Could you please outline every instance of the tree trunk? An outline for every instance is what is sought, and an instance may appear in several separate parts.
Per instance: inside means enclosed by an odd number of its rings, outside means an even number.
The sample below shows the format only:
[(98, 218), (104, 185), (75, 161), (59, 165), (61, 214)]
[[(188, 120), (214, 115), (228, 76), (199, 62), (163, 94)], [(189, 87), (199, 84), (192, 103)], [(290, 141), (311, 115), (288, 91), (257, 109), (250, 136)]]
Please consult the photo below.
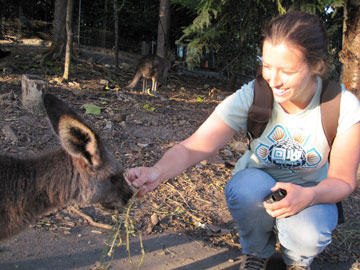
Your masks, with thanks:
[(119, 13), (120, 11), (123, 7), (125, 3), (125, 0), (122, 0), (122, 3), (120, 7), (118, 5), (117, 0), (113, 0), (114, 18), (114, 22), (115, 40), (114, 52), (115, 62), (115, 67), (118, 67), (118, 60), (119, 42)]
[(48, 84), (43, 78), (36, 75), (24, 74), (21, 81), (22, 97), (22, 102), (25, 108), (26, 108), (33, 113), (39, 115), (44, 113), (43, 102), (42, 102), (44, 94), (47, 92)]
[(52, 58), (57, 58), (61, 55), (63, 55), (66, 36), (65, 28), (66, 14), (67, 1), (65, 0), (55, 0), (55, 9), (53, 25), (53, 35), (51, 47), (49, 49), (43, 56), (43, 60), (51, 57)]
[[(3, 33), (4, 35), (3, 30), (4, 30), (3, 27), (3, 23), (4, 25), (3, 20), (4, 20), (3, 15), (4, 15), (3, 12), (3, 8), (0, 8), (0, 36), (1, 40), (3, 37)], [(4, 5), (3, 1), (1, 0), (0, 1), (0, 6), (3, 7)]]
[(117, 0), (113, 0), (114, 18), (114, 22), (115, 40), (114, 51), (115, 63), (115, 67), (118, 67), (118, 62), (119, 38), (119, 20), (118, 9), (118, 5)]
[(170, 16), (170, 0), (160, 0), (159, 15), (158, 35), (157, 40), (157, 55), (164, 58), (167, 57), (167, 53), (169, 48), (168, 40), (169, 36)]
[(67, 0), (66, 19), (66, 27), (67, 39), (66, 48), (65, 61), (63, 78), (68, 81), (69, 75), (71, 58), (72, 50), (73, 34), (72, 30), (73, 6), (73, 0)]
[(105, 48), (106, 48), (106, 35), (107, 25), (108, 9), (108, 0), (104, 0), (104, 9), (103, 22), (102, 31), (103, 29), (102, 34), (102, 47)]
[(340, 54), (340, 60), (343, 64), (342, 82), (348, 90), (352, 91), (355, 94), (360, 98), (360, 4), (357, 3), (360, 1), (352, 0), (345, 1), (344, 24), (343, 48)]

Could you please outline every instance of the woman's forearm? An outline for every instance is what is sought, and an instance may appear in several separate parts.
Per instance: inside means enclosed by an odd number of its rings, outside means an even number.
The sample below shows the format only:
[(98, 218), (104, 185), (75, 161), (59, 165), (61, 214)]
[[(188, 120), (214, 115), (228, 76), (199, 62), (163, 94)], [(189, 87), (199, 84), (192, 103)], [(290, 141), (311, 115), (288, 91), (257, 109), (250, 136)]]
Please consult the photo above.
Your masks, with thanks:
[(340, 201), (344, 199), (350, 195), (353, 191), (353, 187), (346, 182), (339, 179), (333, 178), (328, 178), (319, 183), (316, 187), (313, 188), (315, 193), (313, 197), (313, 199), (312, 204), (327, 203), (335, 203)]
[(159, 170), (160, 174), (158, 181), (163, 182), (170, 178), (177, 176), (188, 168), (196, 164), (207, 157), (211, 153), (204, 153), (190, 150), (180, 143), (170, 148), (154, 166)]
[(185, 170), (210, 156), (215, 153), (231, 139), (235, 135), (235, 130), (226, 125), (216, 113), (212, 113), (209, 117), (199, 128), (193, 135), (168, 150), (158, 162), (154, 165), (160, 173), (158, 181), (162, 182), (168, 179), (178, 175)]

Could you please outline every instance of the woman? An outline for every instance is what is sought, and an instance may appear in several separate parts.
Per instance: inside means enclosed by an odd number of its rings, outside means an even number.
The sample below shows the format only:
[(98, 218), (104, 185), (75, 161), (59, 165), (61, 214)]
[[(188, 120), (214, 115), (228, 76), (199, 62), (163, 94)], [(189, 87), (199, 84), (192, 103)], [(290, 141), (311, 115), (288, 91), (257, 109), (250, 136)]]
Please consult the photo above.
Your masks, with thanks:
[[(274, 99), (272, 115), (264, 132), (259, 138), (253, 140), (250, 145), (251, 149), (237, 163), (232, 177), (226, 185), (225, 194), (229, 209), (238, 226), (243, 258), (240, 269), (265, 269), (268, 258), (275, 252), (276, 239), (280, 242), (282, 255), (288, 269), (309, 269), (313, 260), (331, 241), (331, 234), (337, 224), (337, 209), (335, 203), (349, 196), (356, 186), (356, 175), (360, 157), (360, 106), (357, 97), (342, 88), (339, 123), (336, 136), (332, 145), (329, 165), (328, 160), (330, 149), (322, 128), (320, 107), (319, 103), (322, 83), (321, 78), (325, 76), (328, 65), (327, 36), (317, 17), (302, 12), (294, 11), (277, 17), (270, 22), (264, 32), (262, 67), (262, 75), (272, 90)], [(254, 80), (224, 100), (194, 134), (166, 152), (160, 160), (152, 167), (131, 168), (126, 178), (128, 183), (140, 189), (139, 196), (157, 187), (160, 183), (179, 174), (186, 169), (213, 154), (228, 142), (239, 129), (246, 129), (247, 112), (253, 101)], [(264, 197), (271, 191), (281, 189), (286, 190), (286, 197), (275, 203), (263, 202)], [(294, 155), (290, 161), (274, 154), (275, 150), (294, 151), (294, 145), (307, 155)]]

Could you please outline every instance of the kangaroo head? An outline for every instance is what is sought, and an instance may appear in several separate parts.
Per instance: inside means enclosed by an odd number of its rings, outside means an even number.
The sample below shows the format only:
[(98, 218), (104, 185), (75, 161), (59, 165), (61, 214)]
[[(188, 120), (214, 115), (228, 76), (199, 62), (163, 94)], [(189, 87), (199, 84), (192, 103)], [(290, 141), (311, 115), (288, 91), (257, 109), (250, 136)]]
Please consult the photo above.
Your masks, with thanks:
[(59, 137), (63, 148), (71, 157), (72, 164), (81, 178), (76, 183), (76, 187), (79, 191), (75, 199), (80, 203), (95, 203), (99, 202), (109, 208), (119, 207), (126, 204), (132, 195), (132, 191), (122, 176), (122, 166), (108, 150), (99, 137), (72, 109), (63, 102), (50, 94), (44, 95), (44, 106), (54, 130)]

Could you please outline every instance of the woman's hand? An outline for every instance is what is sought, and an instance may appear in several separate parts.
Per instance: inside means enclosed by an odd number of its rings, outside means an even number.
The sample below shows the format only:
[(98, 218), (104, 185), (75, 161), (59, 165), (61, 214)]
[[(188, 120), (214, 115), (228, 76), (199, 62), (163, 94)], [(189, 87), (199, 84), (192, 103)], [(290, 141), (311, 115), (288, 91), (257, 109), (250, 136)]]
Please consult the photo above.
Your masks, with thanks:
[(290, 216), (295, 214), (312, 204), (313, 199), (315, 195), (313, 188), (301, 187), (301, 186), (289, 183), (277, 182), (275, 186), (270, 191), (275, 191), (281, 188), (287, 191), (287, 195), (283, 199), (277, 202), (272, 203), (268, 203), (264, 202), (263, 204), (266, 210), (269, 215), (275, 218), (282, 218)]
[(126, 180), (129, 185), (139, 189), (137, 196), (142, 196), (148, 192), (153, 190), (159, 185), (161, 181), (159, 179), (160, 173), (157, 167), (136, 167), (128, 170), (124, 175), (125, 180)]

